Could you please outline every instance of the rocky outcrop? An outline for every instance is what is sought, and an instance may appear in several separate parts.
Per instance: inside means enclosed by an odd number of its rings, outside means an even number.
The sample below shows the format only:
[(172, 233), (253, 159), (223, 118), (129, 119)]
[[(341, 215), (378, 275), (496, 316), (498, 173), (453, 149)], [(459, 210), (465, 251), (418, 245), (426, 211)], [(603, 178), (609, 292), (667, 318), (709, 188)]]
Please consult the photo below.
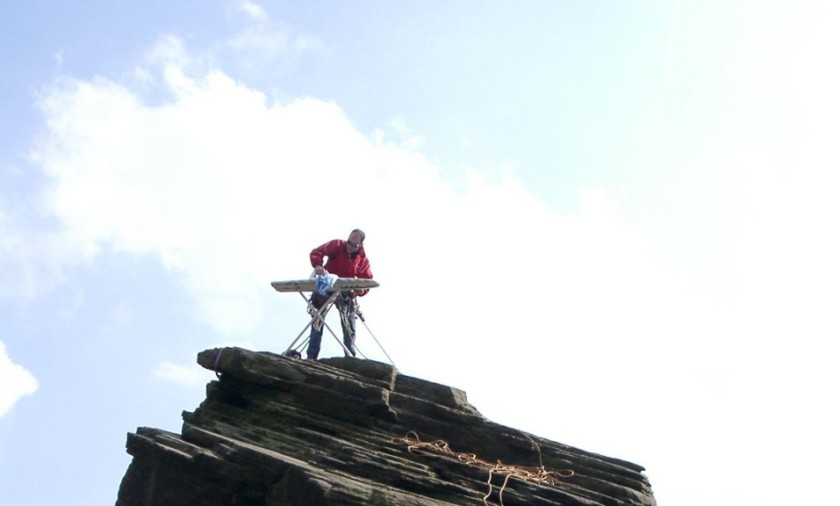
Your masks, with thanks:
[(181, 505), (300, 506), (353, 505), (443, 506), (454, 505), (576, 505), (656, 505), (648, 482), (639, 465), (583, 451), (488, 421), (469, 403), (461, 390), (399, 374), (392, 366), (370, 361), (339, 357), (312, 362), (232, 347), (201, 352), (197, 361), (220, 377), (207, 386), (207, 399), (193, 412), (185, 412), (181, 435), (146, 427), (128, 435), (127, 452), (134, 457), (119, 489), (117, 506)]

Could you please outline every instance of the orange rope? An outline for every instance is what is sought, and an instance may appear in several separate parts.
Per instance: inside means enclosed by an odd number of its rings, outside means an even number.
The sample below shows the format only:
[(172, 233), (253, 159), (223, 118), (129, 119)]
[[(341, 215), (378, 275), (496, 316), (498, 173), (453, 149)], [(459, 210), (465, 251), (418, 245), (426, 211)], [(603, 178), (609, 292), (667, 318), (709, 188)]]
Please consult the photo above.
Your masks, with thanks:
[(494, 464), (478, 458), (474, 453), (455, 452), (449, 448), (449, 444), (442, 440), (423, 442), (415, 432), (411, 431), (402, 437), (393, 439), (394, 443), (407, 445), (408, 452), (450, 460), (488, 470), (488, 492), (483, 498), (484, 506), (490, 506), (487, 499), (491, 496), (493, 489), (492, 481), (494, 474), (500, 474), (505, 476), (504, 481), (499, 491), (499, 505), (504, 506), (503, 493), (511, 477), (546, 485), (555, 486), (561, 479), (573, 477), (575, 472), (570, 469), (559, 471), (547, 471), (542, 464), (540, 448), (532, 438), (528, 438), (540, 454), (540, 466), (536, 468), (529, 468), (521, 466), (502, 464), (499, 460)]

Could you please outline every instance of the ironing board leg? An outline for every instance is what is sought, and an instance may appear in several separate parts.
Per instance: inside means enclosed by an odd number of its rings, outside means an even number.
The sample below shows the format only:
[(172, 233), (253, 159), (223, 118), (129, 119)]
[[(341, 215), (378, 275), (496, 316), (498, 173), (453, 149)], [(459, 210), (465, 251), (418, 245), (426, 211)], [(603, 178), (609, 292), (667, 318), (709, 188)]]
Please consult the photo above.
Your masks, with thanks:
[[(311, 327), (317, 320), (322, 320), (326, 326), (324, 318), (327, 312), (330, 310), (339, 294), (339, 292), (335, 292), (320, 309), (316, 314), (312, 315), (312, 318), (293, 341), (284, 354), (289, 352), (295, 346), (299, 339), (303, 336), (307, 329)], [(298, 292), (304, 299), (308, 301), (303, 292)]]

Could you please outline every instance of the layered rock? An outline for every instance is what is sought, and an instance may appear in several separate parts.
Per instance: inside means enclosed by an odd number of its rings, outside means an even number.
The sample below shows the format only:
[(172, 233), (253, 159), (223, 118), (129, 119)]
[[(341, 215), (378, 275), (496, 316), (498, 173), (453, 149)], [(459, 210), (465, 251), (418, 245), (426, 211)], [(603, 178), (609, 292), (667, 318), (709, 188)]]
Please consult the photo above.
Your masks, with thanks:
[(446, 506), (451, 505), (587, 505), (656, 505), (648, 482), (639, 465), (577, 449), (497, 424), (483, 417), (458, 389), (399, 374), (395, 368), (378, 362), (339, 357), (313, 362), (225, 347), (200, 353), (197, 361), (220, 376), (207, 387), (207, 398), (193, 413), (185, 412), (181, 435), (145, 427), (128, 436), (127, 451), (134, 457), (119, 489), (117, 506), (174, 505), (310, 506), (351, 505)]

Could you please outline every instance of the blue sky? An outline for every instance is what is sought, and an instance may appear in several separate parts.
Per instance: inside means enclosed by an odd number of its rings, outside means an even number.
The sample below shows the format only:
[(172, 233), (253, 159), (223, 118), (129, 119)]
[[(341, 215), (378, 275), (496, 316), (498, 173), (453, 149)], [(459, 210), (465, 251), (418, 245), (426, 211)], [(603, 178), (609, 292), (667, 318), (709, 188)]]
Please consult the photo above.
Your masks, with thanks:
[[(839, 380), (832, 343), (838, 336), (838, 139), (837, 7), (828, 2), (644, 2), (560, 1), (489, 5), (477, 2), (85, 2), (7, 1), (0, 8), (0, 376), (0, 503), (21, 505), (112, 504), (130, 459), (124, 451), (125, 434), (143, 425), (179, 431), (181, 411), (196, 408), (212, 375), (195, 365), (196, 352), (223, 344), (281, 352), (306, 323), (300, 297), (272, 292), (269, 282), (309, 276), (308, 252), (321, 243), (362, 227), (378, 288), (361, 300), (369, 325), (403, 373), (463, 388), (479, 411), (498, 422), (578, 447), (643, 464), (661, 506), (784, 504), (826, 501), (836, 471), (838, 417), (831, 404)], [(386, 360), (363, 330), (358, 345), (371, 359)], [(338, 344), (325, 341), (323, 356), (338, 355)]]

